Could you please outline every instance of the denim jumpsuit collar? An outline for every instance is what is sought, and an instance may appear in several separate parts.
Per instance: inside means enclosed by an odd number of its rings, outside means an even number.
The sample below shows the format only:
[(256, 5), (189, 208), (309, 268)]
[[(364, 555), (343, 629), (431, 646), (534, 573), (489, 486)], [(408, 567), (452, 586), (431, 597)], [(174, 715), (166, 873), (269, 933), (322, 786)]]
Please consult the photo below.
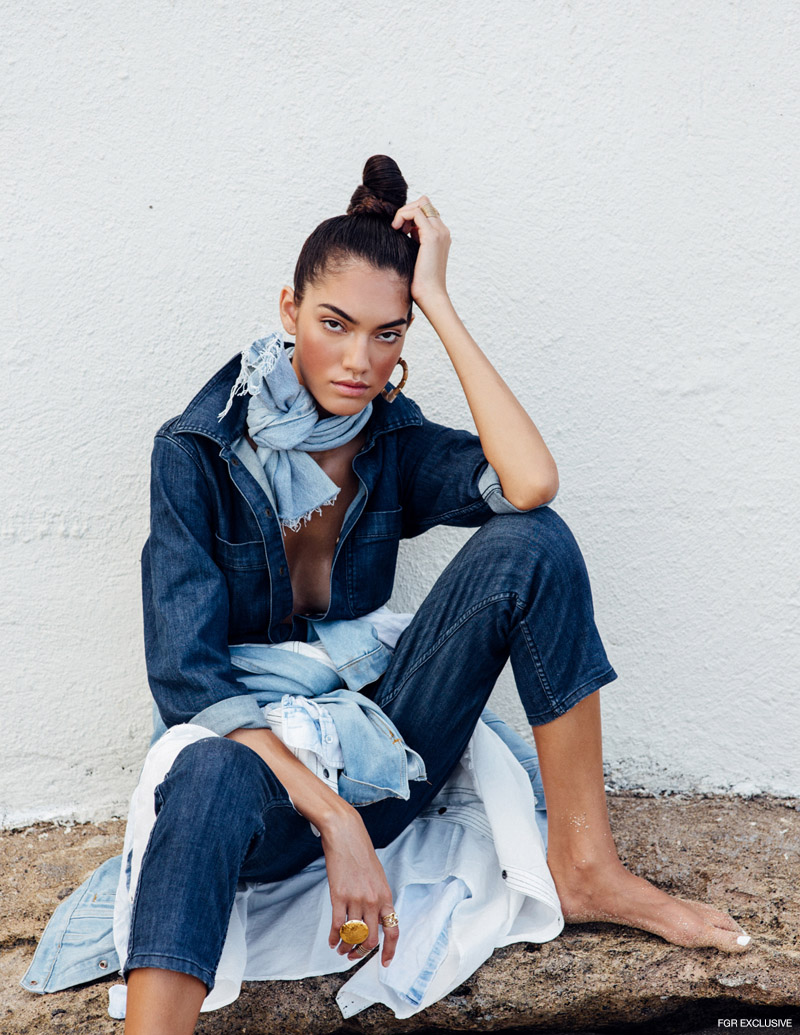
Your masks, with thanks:
[[(218, 420), (219, 413), (224, 409), (229, 397), (231, 387), (240, 370), (241, 356), (238, 352), (198, 393), (188, 405), (173, 426), (174, 433), (200, 434), (215, 441), (225, 450), (229, 450), (233, 442), (245, 433), (249, 397), (240, 396), (235, 397), (229, 411), (222, 420)], [(369, 450), (377, 436), (408, 426), (423, 424), (421, 412), (416, 403), (400, 394), (391, 405), (379, 394), (373, 401), (373, 413), (366, 427), (367, 439), (360, 453)], [(285, 346), (291, 346), (293, 342), (284, 342)]]

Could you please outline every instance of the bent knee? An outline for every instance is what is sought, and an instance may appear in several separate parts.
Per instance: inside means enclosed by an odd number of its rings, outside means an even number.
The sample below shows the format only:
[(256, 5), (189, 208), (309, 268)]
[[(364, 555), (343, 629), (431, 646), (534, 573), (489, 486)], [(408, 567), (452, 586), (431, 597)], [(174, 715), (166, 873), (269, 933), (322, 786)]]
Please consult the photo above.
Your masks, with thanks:
[(246, 746), (226, 738), (214, 736), (202, 739), (186, 746), (179, 752), (162, 785), (170, 792), (188, 796), (201, 796), (206, 799), (211, 798), (221, 803), (240, 804), (244, 802), (261, 800), (272, 789), (269, 784), (276, 781), (271, 771), (255, 752)]
[(546, 506), (516, 514), (495, 515), (481, 528), (474, 538), (479, 539), (481, 552), (487, 563), (497, 563), (504, 559), (526, 571), (550, 571), (563, 577), (574, 571), (585, 573), (585, 564), (579, 547), (568, 525), (557, 512)]

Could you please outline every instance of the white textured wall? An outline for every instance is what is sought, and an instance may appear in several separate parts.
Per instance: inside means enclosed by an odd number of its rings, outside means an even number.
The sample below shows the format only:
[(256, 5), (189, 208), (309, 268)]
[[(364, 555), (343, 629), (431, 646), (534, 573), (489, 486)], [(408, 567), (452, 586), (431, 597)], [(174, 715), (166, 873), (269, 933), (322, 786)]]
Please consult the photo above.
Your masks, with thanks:
[[(577, 535), (592, 576), (598, 624), (620, 678), (603, 693), (609, 781), (655, 789), (725, 789), (800, 794), (798, 443), (798, 7), (793, 3), (478, 2), (332, 3), (87, 2), (2, 0), (1, 239), (4, 459), (0, 819), (6, 824), (51, 817), (103, 817), (125, 806), (146, 743), (150, 708), (140, 641), (139, 552), (146, 534), (148, 461), (152, 435), (228, 357), (277, 320), (276, 299), (305, 236), (321, 219), (343, 210), (367, 155), (385, 151), (397, 157), (415, 195), (429, 192), (452, 229), (450, 288), (466, 322), (537, 421), (559, 464), (562, 487), (556, 507)], [(468, 411), (440, 344), (420, 319), (409, 338), (410, 394), (440, 420), (468, 425)], [(445, 529), (405, 547), (396, 604), (417, 601), (463, 536)], [(507, 679), (494, 700), (517, 723), (522, 718)]]

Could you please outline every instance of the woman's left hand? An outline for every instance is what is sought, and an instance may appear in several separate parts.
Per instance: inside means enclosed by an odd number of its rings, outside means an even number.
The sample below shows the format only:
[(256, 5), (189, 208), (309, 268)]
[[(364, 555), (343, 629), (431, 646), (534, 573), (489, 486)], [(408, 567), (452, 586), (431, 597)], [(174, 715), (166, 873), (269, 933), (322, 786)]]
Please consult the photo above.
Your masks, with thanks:
[(424, 195), (398, 209), (392, 222), (392, 227), (410, 235), (420, 245), (411, 286), (412, 299), (424, 309), (425, 301), (437, 296), (446, 296), (446, 267), (451, 238), (449, 230), (438, 215), (424, 215), (423, 206), (432, 206), (429, 197)]

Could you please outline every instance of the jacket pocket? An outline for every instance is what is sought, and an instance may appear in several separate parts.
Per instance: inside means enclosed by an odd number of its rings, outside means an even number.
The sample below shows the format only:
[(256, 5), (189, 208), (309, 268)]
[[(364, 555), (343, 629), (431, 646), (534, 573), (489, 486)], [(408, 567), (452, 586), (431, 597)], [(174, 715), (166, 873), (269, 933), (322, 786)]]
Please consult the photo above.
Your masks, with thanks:
[(358, 520), (347, 542), (347, 582), (349, 603), (355, 615), (364, 614), (386, 603), (392, 591), (396, 567), (398, 547), (402, 528), (402, 508), (383, 511), (365, 511)]
[(263, 569), (268, 567), (267, 557), (263, 541), (259, 540), (242, 543), (231, 543), (215, 535), (215, 561), (220, 568), (232, 571), (245, 571)]
[(270, 572), (264, 545), (261, 540), (241, 543), (231, 543), (215, 535), (214, 560), (223, 573), (228, 588), (229, 608), (228, 640), (235, 643), (251, 640), (263, 640), (270, 621), (271, 591)]

